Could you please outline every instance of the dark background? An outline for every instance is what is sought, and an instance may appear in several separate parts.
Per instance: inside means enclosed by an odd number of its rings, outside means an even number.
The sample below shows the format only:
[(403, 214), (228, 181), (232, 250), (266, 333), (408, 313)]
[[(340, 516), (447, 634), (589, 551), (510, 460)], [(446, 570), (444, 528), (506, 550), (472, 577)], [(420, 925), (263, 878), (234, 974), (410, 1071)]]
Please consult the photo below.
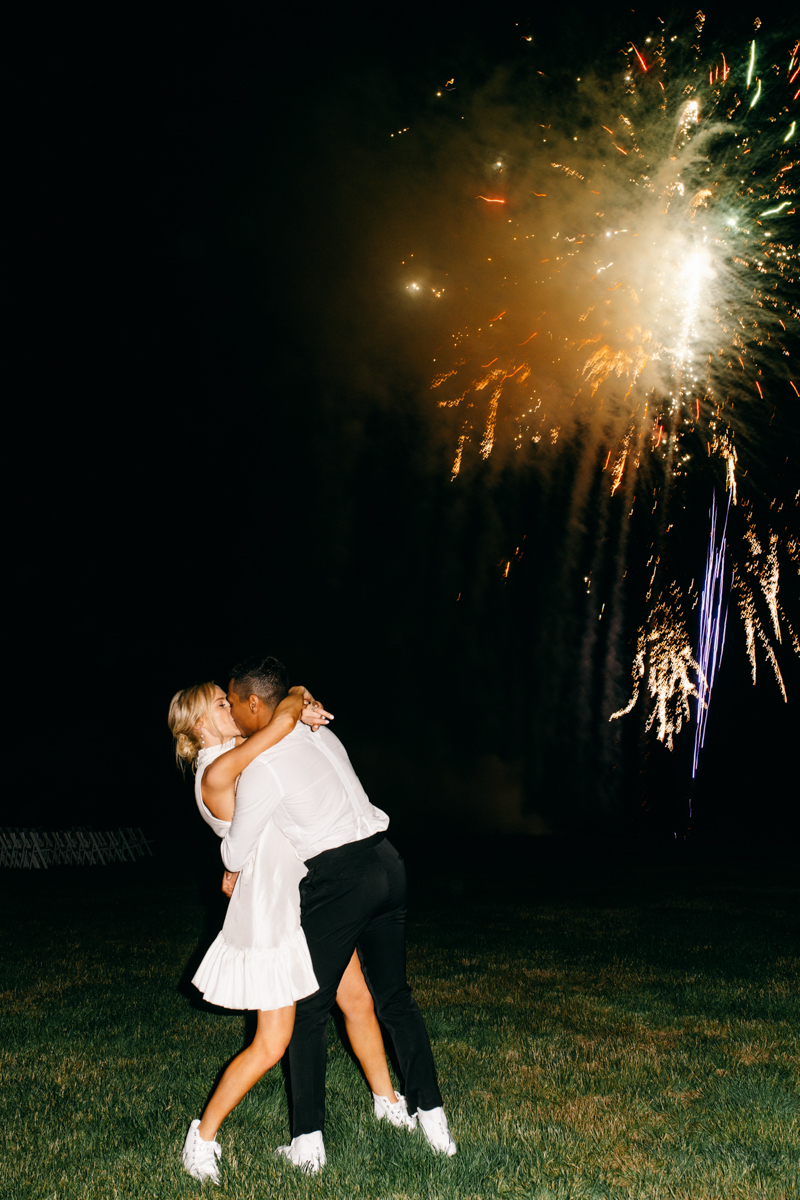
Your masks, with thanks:
[[(387, 129), (407, 127), (447, 78), (457, 75), (466, 91), (520, 53), (518, 21), (530, 28), (555, 68), (570, 71), (638, 19), (627, 6), (345, 9), (275, 14), (260, 6), (72, 11), (39, 16), (20, 39), (15, 128), (19, 143), (22, 366), (10, 421), (8, 513), (15, 615), (7, 631), (15, 664), (12, 707), (33, 750), (20, 784), (6, 791), (4, 824), (139, 826), (171, 846), (193, 820), (190, 790), (173, 769), (165, 717), (174, 690), (212, 676), (225, 686), (230, 663), (253, 649), (274, 653), (337, 714), (336, 727), (376, 803), (387, 808), (399, 833), (566, 834), (573, 838), (786, 842), (792, 831), (798, 661), (787, 650), (781, 662), (791, 703), (784, 705), (765, 664), (753, 690), (740, 622), (733, 613), (696, 791), (688, 783), (693, 727), (680, 736), (673, 756), (644, 736), (641, 708), (615, 730), (614, 764), (608, 765), (609, 732), (575, 727), (573, 673), (585, 612), (561, 590), (559, 516), (572, 483), (570, 456), (548, 473), (491, 466), (449, 483), (452, 442), (420, 388), (425, 365), (398, 363), (394, 348), (418, 317), (362, 285), (373, 249), (361, 236), (365, 218), (347, 173), (379, 175)], [(498, 565), (525, 537), (529, 555), (505, 585)], [(624, 619), (631, 656), (640, 613), (631, 597)], [(796, 414), (785, 435), (796, 446)]]

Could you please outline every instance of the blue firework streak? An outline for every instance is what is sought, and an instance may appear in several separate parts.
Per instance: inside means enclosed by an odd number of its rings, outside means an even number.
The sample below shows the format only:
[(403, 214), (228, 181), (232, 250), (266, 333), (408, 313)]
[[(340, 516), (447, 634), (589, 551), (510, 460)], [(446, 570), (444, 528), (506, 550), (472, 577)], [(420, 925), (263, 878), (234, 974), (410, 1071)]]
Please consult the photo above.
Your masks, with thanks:
[(728, 520), (730, 514), (731, 496), (729, 491), (721, 534), (717, 542), (718, 511), (715, 492), (713, 493), (710, 514), (711, 528), (701, 603), (699, 643), (697, 656), (699, 680), (697, 702), (697, 718), (692, 766), (692, 778), (696, 778), (700, 752), (704, 744), (710, 701), (717, 670), (722, 658), (727, 624), (726, 573), (726, 544)]

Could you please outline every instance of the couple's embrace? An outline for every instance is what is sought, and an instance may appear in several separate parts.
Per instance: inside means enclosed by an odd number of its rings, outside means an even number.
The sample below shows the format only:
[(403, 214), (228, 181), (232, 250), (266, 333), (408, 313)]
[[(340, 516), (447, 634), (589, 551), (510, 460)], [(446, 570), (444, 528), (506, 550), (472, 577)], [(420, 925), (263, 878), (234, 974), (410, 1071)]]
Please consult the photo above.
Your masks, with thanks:
[[(217, 1129), (243, 1096), (288, 1051), (293, 1135), (290, 1145), (278, 1149), (297, 1166), (313, 1173), (325, 1164), (324, 1129), (328, 1017), (335, 1001), (342, 1011), (350, 1043), (372, 1090), (375, 1116), (407, 1130), (420, 1129), (435, 1152), (451, 1156), (457, 1150), (448, 1128), (427, 1031), (405, 977), (406, 880), (402, 861), (385, 835), (390, 819), (368, 800), (343, 747), (327, 726), (330, 716), (302, 687), (289, 689), (286, 669), (274, 658), (245, 660), (233, 670), (227, 695), (212, 682), (178, 692), (170, 705), (169, 721), (179, 761), (196, 767), (195, 795), (202, 816), (221, 838), (226, 890), (231, 897), (223, 928), (206, 954), (193, 980), (209, 1002), (229, 1008), (257, 1010), (256, 1038), (227, 1066), (200, 1119), (191, 1122), (183, 1152), (183, 1164), (194, 1178), (219, 1181)], [(377, 1017), (392, 1038), (405, 1089), (403, 1097), (393, 1091)]]

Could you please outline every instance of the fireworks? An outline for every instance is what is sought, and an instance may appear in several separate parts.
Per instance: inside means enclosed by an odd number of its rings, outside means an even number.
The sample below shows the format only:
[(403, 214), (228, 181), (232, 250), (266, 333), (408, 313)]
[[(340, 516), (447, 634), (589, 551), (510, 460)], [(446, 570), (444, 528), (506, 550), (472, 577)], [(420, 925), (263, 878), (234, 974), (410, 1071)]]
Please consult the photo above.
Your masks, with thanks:
[(646, 680), (652, 706), (646, 725), (647, 732), (655, 725), (658, 740), (673, 748), (673, 736), (680, 732), (684, 720), (690, 719), (690, 696), (701, 702), (699, 692), (692, 676), (700, 671), (693, 656), (683, 615), (678, 587), (674, 584), (668, 597), (658, 600), (652, 610), (647, 628), (640, 629), (632, 672), (634, 683), (633, 696), (625, 708), (611, 714), (611, 721), (628, 714), (637, 702), (642, 681)]
[[(782, 631), (784, 627), (795, 653), (800, 654), (800, 643), (778, 598), (779, 590), (778, 534), (770, 529), (768, 548), (763, 548), (757, 533), (752, 512), (748, 505), (747, 511), (746, 552), (733, 586), (737, 594), (740, 614), (745, 628), (747, 650), (754, 684), (757, 675), (756, 637), (761, 641), (784, 700), (788, 700), (773, 641), (781, 645), (783, 641)], [(766, 605), (769, 621), (765, 623), (759, 615), (757, 597), (759, 591)], [(791, 539), (787, 546), (788, 553), (796, 552), (796, 539)]]
[(717, 516), (716, 495), (713, 496), (710, 516), (711, 528), (700, 614), (700, 629), (698, 658), (699, 690), (697, 701), (697, 720), (692, 767), (692, 777), (696, 777), (700, 752), (704, 743), (709, 703), (717, 669), (722, 658), (727, 620), (727, 607), (723, 615), (723, 606), (725, 598), (726, 536), (732, 495), (729, 491), (727, 508), (721, 536), (717, 545)]
[[(623, 49), (621, 70), (592, 86), (584, 75), (570, 111), (575, 132), (538, 118), (529, 126), (527, 154), (502, 155), (505, 193), (475, 196), (496, 214), (485, 262), (484, 316), (452, 336), (452, 363), (432, 380), (439, 407), (462, 413), (452, 471), (454, 481), (476, 459), (512, 452), (535, 458), (575, 434), (603, 446), (609, 493), (623, 497), (628, 520), (638, 492), (653, 489), (652, 572), (647, 586), (648, 616), (638, 635), (632, 700), (611, 718), (630, 712), (643, 688), (651, 702), (647, 723), (670, 748), (695, 699), (698, 716), (694, 769), (705, 732), (709, 696), (724, 642), (723, 588), (729, 519), (716, 542), (716, 500), (701, 607), (698, 652), (694, 656), (683, 610), (684, 588), (670, 548), (670, 530), (684, 518), (685, 478), (724, 479), (729, 515), (748, 470), (759, 470), (751, 448), (778, 408), (797, 401), (786, 332), (797, 325), (798, 307), (791, 289), (799, 266), (791, 231), (796, 215), (798, 163), (792, 105), (797, 98), (800, 44), (769, 46), (761, 34), (743, 47), (705, 48), (704, 17), (699, 12), (691, 43), (665, 30)], [(732, 551), (734, 586), (755, 681), (757, 643), (761, 644), (785, 697), (777, 647), (799, 644), (779, 602), (780, 560), (796, 543), (787, 530), (759, 540), (752, 503), (747, 501), (744, 537)]]

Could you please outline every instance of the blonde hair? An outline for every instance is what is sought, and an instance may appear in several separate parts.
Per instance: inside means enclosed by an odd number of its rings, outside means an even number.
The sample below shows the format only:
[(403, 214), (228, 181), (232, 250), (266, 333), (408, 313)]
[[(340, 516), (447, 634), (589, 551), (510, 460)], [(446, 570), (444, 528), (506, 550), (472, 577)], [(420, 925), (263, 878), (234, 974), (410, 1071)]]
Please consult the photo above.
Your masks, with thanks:
[(211, 715), (211, 707), (216, 697), (217, 685), (213, 682), (206, 682), (181, 690), (174, 695), (169, 705), (168, 724), (175, 741), (175, 755), (178, 766), (184, 771), (189, 764), (196, 771), (196, 762), (201, 746), (200, 736), (197, 730), (198, 722), (207, 715), (210, 727), (218, 737), (222, 736), (216, 726)]

